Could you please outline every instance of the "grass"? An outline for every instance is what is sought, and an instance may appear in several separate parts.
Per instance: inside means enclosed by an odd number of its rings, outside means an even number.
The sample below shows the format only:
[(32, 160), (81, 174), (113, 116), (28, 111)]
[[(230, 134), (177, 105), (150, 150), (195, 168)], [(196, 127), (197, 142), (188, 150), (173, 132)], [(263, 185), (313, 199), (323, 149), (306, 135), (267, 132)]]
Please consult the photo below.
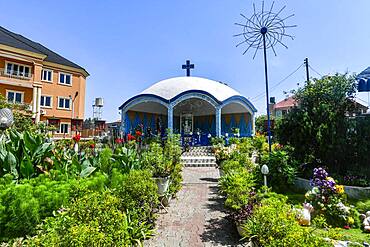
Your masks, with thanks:
[[(331, 228), (330, 230), (324, 229), (315, 229), (314, 232), (318, 235), (323, 237), (327, 237), (331, 239), (347, 241), (362, 243), (365, 242), (370, 243), (370, 233), (364, 233), (361, 229), (355, 228), (347, 230), (340, 228)], [(288, 197), (288, 203), (295, 205), (301, 205), (304, 203), (305, 199), (304, 193), (297, 193), (288, 191), (282, 194)], [(365, 213), (366, 211), (370, 211), (370, 199), (366, 200), (349, 200), (350, 204), (355, 206), (357, 210), (361, 213)]]
[(361, 229), (349, 229), (349, 230), (338, 228), (334, 228), (329, 230), (323, 229), (316, 229), (314, 232), (318, 235), (323, 237), (327, 237), (331, 239), (347, 241), (355, 242), (360, 243), (366, 242), (369, 243), (370, 241), (370, 234), (366, 233), (363, 233)]

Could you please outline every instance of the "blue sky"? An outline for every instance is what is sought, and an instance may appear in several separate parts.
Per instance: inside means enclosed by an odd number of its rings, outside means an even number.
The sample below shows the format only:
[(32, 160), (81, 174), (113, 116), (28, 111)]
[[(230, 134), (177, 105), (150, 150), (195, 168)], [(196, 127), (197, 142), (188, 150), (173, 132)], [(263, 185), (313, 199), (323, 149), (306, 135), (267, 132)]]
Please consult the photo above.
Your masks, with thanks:
[[(254, 61), (252, 52), (242, 55), (243, 47), (235, 48), (239, 40), (231, 35), (241, 32), (239, 27), (232, 24), (243, 20), (239, 14), (251, 15), (253, 1), (259, 7), (262, 1), (240, 0), (198, 0), (176, 1), (172, 0), (112, 1), (77, 1), (46, 1), (30, 0), (26, 2), (19, 0), (13, 0), (8, 11), (1, 11), (0, 24), (10, 30), (23, 35), (46, 46), (87, 69), (91, 75), (88, 79), (87, 86), (85, 117), (92, 116), (92, 102), (95, 97), (103, 97), (105, 101), (103, 117), (108, 120), (119, 119), (118, 108), (124, 101), (157, 81), (171, 77), (184, 75), (181, 65), (189, 58), (197, 66), (191, 75), (204, 77), (225, 82), (246, 96), (252, 98), (264, 92), (264, 76), (262, 52), (258, 53)], [(321, 74), (340, 72), (358, 73), (370, 65), (370, 37), (368, 12), (370, 8), (370, 0), (306, 0), (278, 0), (274, 3), (277, 8), (287, 5), (282, 16), (294, 13), (295, 17), (289, 19), (288, 24), (295, 24), (299, 26), (288, 31), (296, 37), (294, 41), (288, 39), (284, 40), (290, 49), (277, 46), (277, 58), (269, 51), (269, 67), (270, 87), (274, 85), (293, 71), (308, 57), (313, 68)], [(305, 72), (303, 68), (272, 91), (270, 96), (276, 96), (277, 100), (285, 98), (283, 92), (294, 88), (305, 80)], [(260, 97), (252, 102), (261, 113), (265, 113), (265, 99)], [(265, 5), (270, 5), (272, 1), (265, 1)], [(315, 72), (311, 71), (311, 76), (318, 76)], [(360, 97), (367, 99), (363, 92)]]

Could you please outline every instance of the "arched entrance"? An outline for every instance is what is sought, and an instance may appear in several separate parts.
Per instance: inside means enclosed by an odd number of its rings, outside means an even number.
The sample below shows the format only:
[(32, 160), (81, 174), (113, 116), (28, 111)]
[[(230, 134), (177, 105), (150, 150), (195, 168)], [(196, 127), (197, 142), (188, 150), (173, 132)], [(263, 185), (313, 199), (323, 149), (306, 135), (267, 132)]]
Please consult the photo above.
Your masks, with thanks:
[(209, 140), (209, 136), (216, 136), (216, 122), (215, 115), (216, 111), (214, 105), (204, 99), (195, 97), (193, 98), (188, 98), (184, 100), (177, 103), (173, 108), (173, 132), (181, 134), (183, 142), (188, 142), (192, 143), (196, 145), (208, 145)]

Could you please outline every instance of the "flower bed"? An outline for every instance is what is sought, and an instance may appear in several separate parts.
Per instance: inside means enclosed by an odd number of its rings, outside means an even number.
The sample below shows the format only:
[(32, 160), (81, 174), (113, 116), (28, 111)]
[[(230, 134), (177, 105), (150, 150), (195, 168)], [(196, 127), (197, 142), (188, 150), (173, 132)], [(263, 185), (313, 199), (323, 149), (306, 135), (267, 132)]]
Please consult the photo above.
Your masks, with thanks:
[[(336, 227), (344, 229), (359, 229), (361, 223), (358, 211), (347, 202), (346, 186), (338, 185), (334, 179), (330, 177), (324, 169), (318, 168), (314, 170), (311, 186), (306, 188), (306, 204), (291, 204), (285, 195), (273, 192), (269, 188), (262, 186), (263, 179), (260, 170), (262, 164), (269, 165), (270, 173), (268, 177), (268, 184), (275, 192), (286, 193), (291, 188), (287, 183), (294, 185), (296, 164), (292, 165), (289, 154), (289, 147), (283, 147), (279, 145), (273, 145), (273, 150), (271, 154), (267, 154), (262, 139), (258, 136), (253, 139), (240, 141), (234, 149), (228, 153), (227, 158), (222, 161), (222, 167), (225, 174), (219, 179), (220, 191), (225, 197), (225, 206), (228, 211), (231, 224), (235, 224), (244, 239), (253, 243), (257, 246), (332, 246), (328, 240), (332, 239), (343, 240), (353, 240), (362, 239), (357, 236), (351, 239), (350, 234), (345, 236)], [(246, 161), (246, 157), (250, 157), (252, 153), (257, 153), (258, 159), (257, 165)], [(239, 144), (248, 141), (248, 145)], [(245, 146), (250, 147), (245, 150)], [(298, 197), (303, 198), (303, 194)], [(306, 225), (304, 228), (300, 224)]]
[[(169, 135), (166, 142), (162, 145), (153, 142), (148, 150), (141, 150), (135, 141), (117, 144), (114, 150), (99, 144), (99, 151), (89, 146), (84, 147), (78, 152), (73, 149), (72, 142), (68, 145), (63, 145), (64, 141), (59, 143), (44, 143), (45, 137), (39, 134), (28, 132), (21, 133), (9, 132), (8, 141), (11, 137), (12, 142), (2, 141), (0, 149), (1, 168), (0, 177), (0, 243), (5, 241), (10, 244), (15, 241), (26, 246), (128, 246), (137, 245), (152, 235), (156, 217), (156, 210), (160, 204), (157, 185), (152, 178), (159, 172), (165, 171), (171, 182), (166, 194), (174, 197), (181, 187), (181, 168), (180, 159), (181, 149), (178, 143), (178, 136)], [(76, 143), (81, 142), (77, 136), (72, 139)], [(20, 151), (24, 152), (22, 157)]]
[[(365, 199), (370, 197), (370, 187), (366, 187), (350, 186), (344, 185), (344, 190), (348, 197), (354, 199)], [(297, 189), (302, 190), (308, 190), (312, 189), (312, 185), (310, 184), (310, 180), (302, 178), (297, 177), (295, 180), (294, 185)]]

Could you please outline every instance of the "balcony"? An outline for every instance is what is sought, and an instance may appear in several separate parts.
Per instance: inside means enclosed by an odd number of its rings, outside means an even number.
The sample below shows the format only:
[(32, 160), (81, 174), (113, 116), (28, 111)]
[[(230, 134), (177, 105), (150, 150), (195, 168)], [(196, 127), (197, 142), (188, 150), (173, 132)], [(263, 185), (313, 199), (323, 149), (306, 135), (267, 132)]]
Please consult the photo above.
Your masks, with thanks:
[(28, 81), (33, 79), (33, 74), (31, 73), (27, 73), (11, 70), (0, 69), (0, 77), (5, 77), (15, 79), (25, 80)]

